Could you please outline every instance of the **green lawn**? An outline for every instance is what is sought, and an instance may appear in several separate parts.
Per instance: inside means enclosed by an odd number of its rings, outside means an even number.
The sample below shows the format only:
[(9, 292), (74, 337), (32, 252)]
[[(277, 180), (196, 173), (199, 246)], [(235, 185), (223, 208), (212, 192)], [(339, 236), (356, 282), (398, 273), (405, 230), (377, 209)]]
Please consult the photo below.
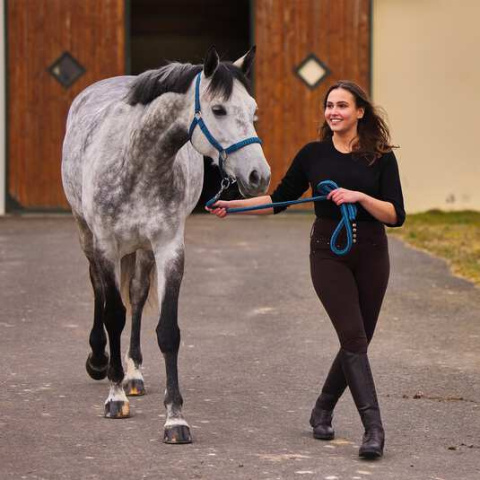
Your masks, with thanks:
[(480, 212), (472, 211), (445, 212), (437, 210), (433, 210), (424, 213), (408, 215), (404, 227), (399, 229), (390, 229), (389, 233), (401, 238), (411, 245), (443, 258), (448, 261), (452, 269), (453, 273), (468, 279), (480, 286)]

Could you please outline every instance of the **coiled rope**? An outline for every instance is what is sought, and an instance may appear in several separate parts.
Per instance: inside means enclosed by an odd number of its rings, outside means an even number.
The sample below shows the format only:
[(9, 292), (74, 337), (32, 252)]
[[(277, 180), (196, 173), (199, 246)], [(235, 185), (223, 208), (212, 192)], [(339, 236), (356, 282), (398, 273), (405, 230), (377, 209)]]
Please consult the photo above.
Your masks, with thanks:
[[(349, 203), (345, 203), (339, 206), (341, 213), (341, 218), (331, 237), (330, 243), (330, 247), (333, 253), (341, 256), (347, 254), (351, 249), (356, 240), (356, 222), (357, 208), (355, 204)], [(319, 183), (316, 188), (320, 195), (297, 200), (281, 202), (276, 202), (248, 207), (234, 208), (226, 208), (228, 214), (238, 213), (265, 209), (267, 208), (280, 207), (311, 202), (322, 201), (327, 200), (328, 193), (340, 187), (336, 183), (330, 180), (326, 180)], [(206, 203), (207, 208), (211, 208), (218, 199), (223, 191), (228, 187), (230, 183), (222, 182), (221, 189), (218, 194)], [(342, 248), (336, 247), (337, 240), (343, 228), (345, 229), (347, 238), (346, 245)]]

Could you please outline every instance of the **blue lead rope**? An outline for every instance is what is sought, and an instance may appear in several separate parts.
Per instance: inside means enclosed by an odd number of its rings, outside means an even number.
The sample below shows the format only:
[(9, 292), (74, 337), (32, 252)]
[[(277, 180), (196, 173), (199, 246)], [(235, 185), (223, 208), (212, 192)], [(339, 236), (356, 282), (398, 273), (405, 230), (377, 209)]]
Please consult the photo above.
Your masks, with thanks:
[[(357, 208), (355, 204), (347, 203), (339, 205), (342, 217), (332, 235), (330, 242), (330, 247), (333, 253), (341, 256), (347, 254), (351, 249), (356, 240), (356, 222)], [(317, 190), (321, 195), (303, 199), (281, 202), (277, 202), (249, 207), (235, 208), (226, 208), (227, 213), (238, 213), (266, 209), (264, 208), (280, 207), (310, 202), (322, 201), (326, 200), (329, 193), (339, 187), (336, 183), (330, 180), (321, 181), (317, 186)], [(348, 238), (345, 247), (341, 249), (336, 246), (336, 243), (341, 231), (344, 227)], [(212, 208), (212, 206), (219, 198), (221, 194), (229, 185), (222, 183), (222, 187), (218, 194), (206, 203), (207, 208)]]

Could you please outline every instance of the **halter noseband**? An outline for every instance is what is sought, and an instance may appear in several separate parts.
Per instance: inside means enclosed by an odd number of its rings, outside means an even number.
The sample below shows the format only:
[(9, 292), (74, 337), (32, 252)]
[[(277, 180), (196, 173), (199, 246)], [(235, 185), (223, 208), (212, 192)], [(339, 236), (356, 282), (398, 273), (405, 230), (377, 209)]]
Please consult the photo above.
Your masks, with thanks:
[(214, 203), (219, 198), (221, 193), (233, 183), (236, 182), (234, 178), (228, 176), (225, 171), (224, 166), (229, 154), (234, 152), (248, 145), (256, 143), (262, 144), (260, 137), (250, 137), (233, 144), (226, 148), (223, 148), (210, 132), (202, 117), (200, 101), (200, 86), (201, 72), (199, 72), (195, 81), (195, 116), (190, 126), (189, 133), (190, 140), (191, 142), (193, 133), (197, 125), (198, 125), (209, 142), (219, 153), (219, 166), (222, 179), (220, 192), (212, 199), (207, 204), (207, 206)]

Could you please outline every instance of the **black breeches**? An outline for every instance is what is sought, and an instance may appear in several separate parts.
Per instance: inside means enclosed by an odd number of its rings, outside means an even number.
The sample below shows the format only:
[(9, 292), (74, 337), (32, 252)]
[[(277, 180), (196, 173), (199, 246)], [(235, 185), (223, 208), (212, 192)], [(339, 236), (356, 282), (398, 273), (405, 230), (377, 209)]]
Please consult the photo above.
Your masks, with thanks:
[[(348, 254), (341, 256), (335, 255), (330, 249), (330, 237), (338, 222), (327, 219), (316, 219), (312, 229), (310, 258), (312, 279), (315, 290), (330, 318), (337, 333), (342, 348), (350, 352), (359, 353), (366, 353), (368, 344), (373, 336), (389, 277), (389, 264), (388, 243), (383, 224), (376, 222), (357, 222), (357, 242)], [(345, 238), (342, 234), (337, 242), (343, 247)]]

